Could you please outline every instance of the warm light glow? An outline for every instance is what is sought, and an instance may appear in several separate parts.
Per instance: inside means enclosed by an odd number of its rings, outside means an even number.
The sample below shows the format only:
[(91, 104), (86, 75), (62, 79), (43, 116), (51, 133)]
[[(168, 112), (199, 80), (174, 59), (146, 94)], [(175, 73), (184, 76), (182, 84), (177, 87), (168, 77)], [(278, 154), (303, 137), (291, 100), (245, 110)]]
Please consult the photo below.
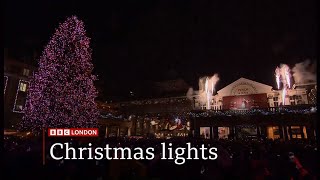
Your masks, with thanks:
[[(279, 129), (279, 127), (277, 126), (269, 126), (271, 127), (267, 127), (267, 135), (268, 139), (276, 139), (280, 138)], [(276, 135), (275, 131), (279, 131), (278, 132)]]

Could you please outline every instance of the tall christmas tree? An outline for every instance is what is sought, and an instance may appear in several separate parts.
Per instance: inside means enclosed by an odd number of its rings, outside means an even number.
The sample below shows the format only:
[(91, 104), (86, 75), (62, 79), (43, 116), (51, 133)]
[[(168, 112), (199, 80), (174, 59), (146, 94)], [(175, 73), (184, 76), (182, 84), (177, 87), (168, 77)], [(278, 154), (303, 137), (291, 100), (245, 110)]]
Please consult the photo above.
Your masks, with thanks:
[(86, 36), (83, 22), (79, 20), (75, 15), (69, 18), (57, 28), (52, 38), (45, 48), (39, 61), (39, 69), (34, 74), (29, 87), (27, 99), (22, 122), (22, 127), (37, 132), (43, 128), (54, 127), (96, 127), (99, 114), (97, 107), (94, 100), (98, 95), (93, 83), (96, 79), (96, 76), (92, 75), (93, 65), (91, 61), (91, 48), (89, 47), (90, 39)]

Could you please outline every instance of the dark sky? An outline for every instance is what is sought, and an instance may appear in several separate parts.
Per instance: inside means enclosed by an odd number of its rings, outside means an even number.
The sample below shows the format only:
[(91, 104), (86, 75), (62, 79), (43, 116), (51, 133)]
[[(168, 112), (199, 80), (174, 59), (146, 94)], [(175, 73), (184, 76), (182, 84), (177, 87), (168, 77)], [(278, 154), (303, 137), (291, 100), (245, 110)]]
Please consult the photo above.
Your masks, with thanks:
[(315, 58), (316, 52), (316, 38), (317, 26), (315, 1), (287, 0), (267, 0), (263, 1), (249, 0), (242, 1), (186, 0), (135, 0), (99, 1), (95, 2), (89, 1), (84, 2), (59, 0), (44, 1), (9, 0), (5, 1), (5, 46), (11, 49), (28, 49), (33, 48), (41, 50), (48, 41), (55, 28), (70, 15), (76, 15), (85, 22), (88, 36), (92, 38), (93, 58), (96, 72), (105, 82), (105, 94), (110, 95), (119, 95), (128, 94), (129, 90), (134, 91), (138, 96), (147, 93), (150, 82), (178, 78), (182, 78), (189, 84), (197, 89), (197, 79), (201, 76), (219, 73), (221, 79), (218, 85), (217, 90), (241, 77), (244, 77), (271, 85), (275, 84), (273, 76), (274, 68), (281, 63), (286, 63), (292, 67), (296, 63), (308, 58)]

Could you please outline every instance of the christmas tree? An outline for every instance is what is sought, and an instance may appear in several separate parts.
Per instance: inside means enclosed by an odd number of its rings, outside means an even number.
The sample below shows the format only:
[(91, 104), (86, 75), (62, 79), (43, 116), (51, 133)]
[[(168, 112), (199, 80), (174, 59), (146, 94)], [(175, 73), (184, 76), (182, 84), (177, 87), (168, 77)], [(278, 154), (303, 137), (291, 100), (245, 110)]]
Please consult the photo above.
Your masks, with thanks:
[(39, 61), (39, 69), (34, 73), (30, 83), (22, 124), (22, 128), (31, 130), (38, 133), (42, 128), (59, 127), (65, 128), (70, 127), (93, 127), (97, 126), (97, 121), (99, 114), (97, 107), (94, 100), (97, 96), (97, 92), (94, 86), (94, 82), (97, 76), (92, 75), (93, 65), (91, 61), (91, 49), (89, 46), (90, 40), (86, 35), (83, 22), (79, 20), (76, 16), (71, 16), (58, 27), (50, 41), (45, 48)]

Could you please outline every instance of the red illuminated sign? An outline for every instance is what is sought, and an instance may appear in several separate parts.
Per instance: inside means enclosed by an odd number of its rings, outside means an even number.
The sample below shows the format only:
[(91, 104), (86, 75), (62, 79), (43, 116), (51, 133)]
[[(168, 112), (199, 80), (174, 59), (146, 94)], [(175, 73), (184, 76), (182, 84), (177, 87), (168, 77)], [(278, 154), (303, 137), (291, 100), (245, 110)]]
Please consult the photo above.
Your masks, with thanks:
[(223, 97), (223, 109), (226, 110), (247, 110), (257, 108), (268, 108), (268, 103), (267, 94), (263, 93), (264, 94), (255, 94), (247, 95), (231, 96), (227, 96)]

